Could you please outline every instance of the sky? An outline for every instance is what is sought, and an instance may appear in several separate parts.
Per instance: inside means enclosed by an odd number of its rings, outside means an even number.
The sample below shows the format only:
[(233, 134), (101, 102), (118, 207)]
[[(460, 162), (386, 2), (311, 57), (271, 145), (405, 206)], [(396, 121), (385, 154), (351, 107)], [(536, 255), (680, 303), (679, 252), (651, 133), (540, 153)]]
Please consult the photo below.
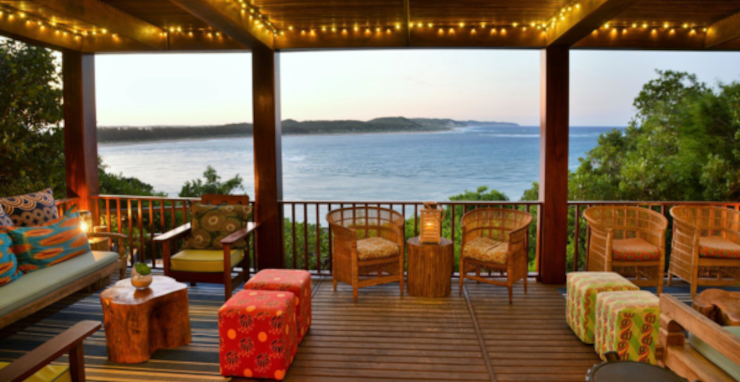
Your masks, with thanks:
[[(525, 126), (539, 125), (539, 74), (540, 52), (536, 50), (372, 50), (366, 51), (281, 52), (281, 94), (283, 119), (310, 120), (369, 119), (391, 116), (466, 119), (515, 122)], [(251, 80), (251, 57), (249, 53), (226, 53), (222, 54), (97, 55), (96, 60), (96, 89), (98, 126), (211, 125), (252, 121)], [(658, 52), (636, 51), (576, 51), (571, 52), (571, 80), (570, 118), (572, 126), (625, 126), (634, 114), (632, 102), (644, 83), (656, 77), (655, 69), (685, 71), (697, 74), (700, 80), (709, 83), (740, 81), (740, 52)]]

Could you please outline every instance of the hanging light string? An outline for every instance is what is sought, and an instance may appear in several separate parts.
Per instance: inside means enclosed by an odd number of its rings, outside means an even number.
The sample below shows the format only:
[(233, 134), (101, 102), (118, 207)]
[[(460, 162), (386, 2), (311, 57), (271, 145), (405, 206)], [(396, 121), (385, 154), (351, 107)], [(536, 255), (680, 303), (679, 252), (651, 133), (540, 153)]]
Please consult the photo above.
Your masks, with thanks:
[(61, 38), (72, 38), (79, 41), (82, 37), (93, 36), (110, 36), (115, 39), (119, 36), (115, 33), (109, 33), (106, 28), (98, 28), (96, 27), (91, 30), (83, 30), (58, 23), (54, 20), (50, 21), (29, 13), (7, 7), (0, 7), (0, 22), (22, 22), (27, 28), (37, 28), (41, 31), (48, 31)]

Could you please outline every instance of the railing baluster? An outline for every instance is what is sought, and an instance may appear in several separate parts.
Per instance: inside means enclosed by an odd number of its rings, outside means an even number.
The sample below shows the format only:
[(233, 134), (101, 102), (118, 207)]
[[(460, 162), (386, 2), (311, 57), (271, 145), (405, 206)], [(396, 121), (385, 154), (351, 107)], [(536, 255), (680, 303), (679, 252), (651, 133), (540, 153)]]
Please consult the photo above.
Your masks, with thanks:
[(304, 263), (305, 261), (304, 266), (305, 270), (309, 270), (310, 269), (309, 265), (308, 240), (308, 234), (307, 211), (307, 203), (303, 203), (304, 209)]
[(144, 234), (143, 223), (143, 200), (138, 198), (138, 218), (137, 227), (139, 231), (139, 249), (140, 253), (139, 260), (142, 262), (146, 262)]
[(112, 232), (111, 220), (110, 213), (110, 199), (106, 198), (105, 200), (106, 216), (106, 224), (108, 228), (108, 232)]
[(293, 261), (293, 269), (297, 269), (297, 254), (296, 231), (296, 218), (295, 203), (291, 203), (292, 219), (292, 239)]
[(414, 204), (414, 236), (418, 236), (418, 204)]
[(149, 233), (148, 231), (149, 236), (150, 248), (152, 259), (152, 268), (156, 268), (156, 250), (154, 246), (154, 219), (153, 215), (154, 201), (155, 200), (152, 199), (148, 200), (149, 207), (148, 205), (149, 216)]
[(132, 266), (136, 262), (136, 258), (134, 258), (133, 236), (134, 237), (132, 221), (132, 199), (128, 199), (127, 202), (128, 225), (129, 246), (131, 251), (132, 257)]
[[(327, 221), (328, 239), (328, 245), (329, 255), (328, 260), (329, 264), (328, 265), (328, 269), (330, 273), (333, 273), (333, 243), (331, 227), (329, 226)], [(330, 202), (327, 207), (328, 207), (327, 214), (331, 212), (332, 210), (332, 205)]]
[(317, 269), (317, 273), (321, 275), (321, 252), (320, 248), (321, 240), (320, 235), (321, 237), (320, 214), (320, 204), (316, 202), (316, 249)]
[(579, 232), (580, 210), (580, 206), (575, 204), (575, 230), (574, 228), (575, 233), (574, 260), (574, 266), (573, 271), (578, 271), (579, 244)]

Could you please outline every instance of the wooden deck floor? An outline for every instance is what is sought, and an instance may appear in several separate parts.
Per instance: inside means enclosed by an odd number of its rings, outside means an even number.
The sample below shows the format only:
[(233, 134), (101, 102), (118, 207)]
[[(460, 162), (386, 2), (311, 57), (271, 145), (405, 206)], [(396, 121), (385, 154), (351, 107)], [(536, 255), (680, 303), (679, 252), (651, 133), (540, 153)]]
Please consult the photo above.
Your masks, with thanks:
[(333, 291), (331, 279), (315, 279), (312, 328), (299, 349), (299, 353), (287, 376), (286, 381), (345, 381), (349, 382), (396, 381), (583, 381), (588, 368), (599, 362), (591, 346), (582, 344), (569, 329), (565, 320), (565, 300), (553, 286), (530, 283), (529, 293), (525, 295), (520, 283), (514, 290), (514, 305), (509, 305), (506, 288), (467, 282), (464, 296), (458, 297), (456, 285), (450, 298), (426, 299), (399, 295), (398, 284), (393, 284), (361, 289), (359, 303), (353, 303), (350, 286), (340, 284), (338, 292)]

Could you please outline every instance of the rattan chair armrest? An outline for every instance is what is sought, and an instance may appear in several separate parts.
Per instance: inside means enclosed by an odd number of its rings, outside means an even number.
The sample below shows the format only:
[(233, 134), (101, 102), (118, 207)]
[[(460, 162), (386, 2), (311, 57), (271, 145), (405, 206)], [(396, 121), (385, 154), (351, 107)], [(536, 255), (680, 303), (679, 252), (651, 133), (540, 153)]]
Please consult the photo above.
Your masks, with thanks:
[(248, 222), (246, 226), (238, 230), (221, 240), (221, 245), (232, 245), (236, 243), (236, 242), (245, 238), (251, 233), (257, 229), (259, 225), (252, 222)]
[(726, 238), (736, 244), (740, 244), (740, 232), (735, 231), (730, 229), (724, 229), (725, 235)]
[(165, 233), (154, 238), (154, 242), (167, 242), (179, 239), (190, 234), (191, 232), (191, 223), (187, 223)]

